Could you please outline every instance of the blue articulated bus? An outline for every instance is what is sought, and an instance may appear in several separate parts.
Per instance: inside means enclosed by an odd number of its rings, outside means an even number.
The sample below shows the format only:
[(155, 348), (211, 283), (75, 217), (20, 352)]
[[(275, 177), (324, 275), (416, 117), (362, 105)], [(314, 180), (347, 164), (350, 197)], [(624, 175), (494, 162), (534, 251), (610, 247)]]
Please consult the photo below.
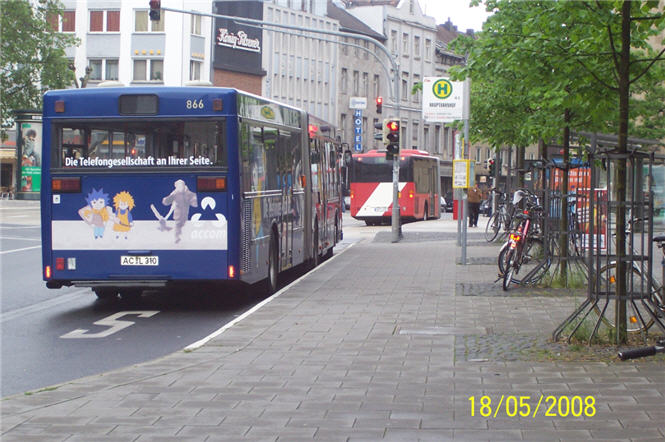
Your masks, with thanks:
[(210, 87), (124, 87), (48, 91), (45, 95), (43, 117), (42, 212), (43, 276), (48, 288), (67, 286), (91, 287), (99, 298), (139, 296), (143, 290), (198, 283), (263, 286), (269, 293), (276, 290), (280, 272), (299, 265), (313, 266), (329, 254), (342, 235), (341, 213), (340, 146), (312, 117), (302, 110), (234, 89)]

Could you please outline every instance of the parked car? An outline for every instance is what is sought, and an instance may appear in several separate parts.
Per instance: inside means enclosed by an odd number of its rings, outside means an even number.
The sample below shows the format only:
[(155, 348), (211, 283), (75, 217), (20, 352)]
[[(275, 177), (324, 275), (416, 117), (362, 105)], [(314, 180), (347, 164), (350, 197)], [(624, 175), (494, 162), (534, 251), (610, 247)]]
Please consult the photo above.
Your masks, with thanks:
[(440, 199), (441, 211), (444, 213), (453, 211), (453, 196), (452, 192), (448, 192), (445, 196), (441, 196)]

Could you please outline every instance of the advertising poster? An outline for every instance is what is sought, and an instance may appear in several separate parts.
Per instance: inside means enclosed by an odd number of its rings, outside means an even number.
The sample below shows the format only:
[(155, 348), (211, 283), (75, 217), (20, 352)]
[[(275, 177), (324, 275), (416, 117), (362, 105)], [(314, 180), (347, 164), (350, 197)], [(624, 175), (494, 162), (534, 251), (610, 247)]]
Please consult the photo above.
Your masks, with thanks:
[(42, 122), (21, 122), (22, 144), (21, 169), (21, 177), (20, 190), (24, 192), (39, 192), (41, 189), (41, 168), (42, 154), (41, 150), (42, 142)]

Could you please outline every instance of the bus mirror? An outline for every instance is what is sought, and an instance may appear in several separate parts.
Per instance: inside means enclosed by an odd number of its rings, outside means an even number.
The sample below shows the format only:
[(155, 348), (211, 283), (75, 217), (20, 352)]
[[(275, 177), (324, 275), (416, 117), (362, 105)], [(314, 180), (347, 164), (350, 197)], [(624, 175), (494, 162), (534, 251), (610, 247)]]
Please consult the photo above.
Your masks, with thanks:
[(344, 160), (343, 158), (344, 164), (345, 166), (349, 166), (351, 164), (352, 160), (352, 154), (350, 150), (346, 150), (344, 153)]

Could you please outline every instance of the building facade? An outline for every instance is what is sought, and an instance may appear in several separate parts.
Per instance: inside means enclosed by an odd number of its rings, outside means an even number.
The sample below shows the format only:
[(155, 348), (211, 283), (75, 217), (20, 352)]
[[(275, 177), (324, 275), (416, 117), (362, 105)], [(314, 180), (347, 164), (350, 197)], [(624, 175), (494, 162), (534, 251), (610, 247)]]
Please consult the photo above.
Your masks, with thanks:
[[(143, 0), (63, 0), (64, 14), (51, 24), (60, 31), (73, 33), (80, 41), (80, 46), (66, 49), (66, 55), (74, 65), (77, 78), (85, 77), (87, 68), (89, 72), (87, 87), (95, 86), (105, 81), (118, 81), (126, 86), (155, 85), (181, 86), (191, 81), (210, 81), (211, 37), (211, 19), (206, 17), (162, 11), (160, 21), (150, 21), (148, 2)], [(180, 8), (207, 13), (211, 12), (211, 1), (186, 1), (162, 0), (162, 6)]]

